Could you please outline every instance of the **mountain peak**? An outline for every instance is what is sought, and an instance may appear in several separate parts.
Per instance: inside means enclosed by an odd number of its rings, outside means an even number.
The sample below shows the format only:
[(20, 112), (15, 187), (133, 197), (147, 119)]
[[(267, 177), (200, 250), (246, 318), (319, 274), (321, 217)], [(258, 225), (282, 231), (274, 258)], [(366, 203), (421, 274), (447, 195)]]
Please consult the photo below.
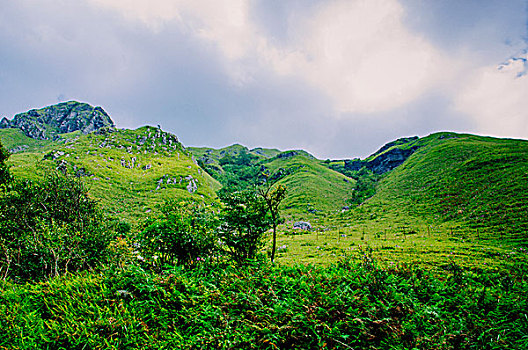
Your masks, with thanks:
[(15, 115), (11, 121), (4, 117), (0, 122), (0, 128), (17, 128), (21, 130), (29, 137), (36, 139), (53, 139), (57, 134), (61, 134), (79, 131), (86, 134), (104, 127), (115, 127), (114, 123), (110, 117), (102, 107), (94, 107), (88, 104), (75, 101), (69, 101), (37, 109), (33, 109), (26, 112)]

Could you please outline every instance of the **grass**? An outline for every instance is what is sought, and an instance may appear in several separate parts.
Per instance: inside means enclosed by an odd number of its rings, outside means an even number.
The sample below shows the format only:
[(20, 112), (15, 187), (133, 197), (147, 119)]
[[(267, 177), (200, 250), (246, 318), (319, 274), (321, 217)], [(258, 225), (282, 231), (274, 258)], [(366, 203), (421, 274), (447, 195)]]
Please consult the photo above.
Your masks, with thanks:
[(338, 212), (347, 205), (347, 201), (350, 197), (350, 193), (354, 187), (355, 181), (343, 175), (324, 166), (321, 161), (301, 153), (290, 157), (282, 158), (276, 157), (262, 163), (272, 173), (280, 172), (284, 173), (278, 183), (285, 185), (288, 190), (288, 194), (282, 205), (286, 213), (294, 216), (315, 217), (318, 212), (322, 216)]
[(528, 141), (500, 139), (470, 135), (444, 134), (434, 134), (421, 140), (424, 145), (403, 164), (385, 177), (378, 187), (377, 193), (366, 206), (376, 211), (377, 215), (383, 216), (383, 211), (407, 216), (424, 218), (432, 223), (445, 222), (467, 226), (473, 230), (486, 231), (494, 235), (515, 236), (522, 240), (526, 239), (528, 221), (525, 214), (528, 210)]
[[(377, 186), (376, 194), (365, 202), (346, 211), (324, 215), (291, 215), (288, 222), (282, 229), (278, 241), (278, 246), (287, 246), (285, 252), (279, 255), (279, 261), (288, 265), (299, 262), (329, 265), (351, 251), (357, 251), (359, 246), (372, 248), (374, 255), (383, 266), (388, 267), (400, 264), (416, 265), (443, 274), (453, 262), (465, 269), (507, 271), (520, 262), (526, 263), (528, 212), (528, 141), (502, 139), (450, 133), (438, 133), (416, 141), (421, 147), (402, 165), (384, 176)], [(293, 229), (293, 222), (300, 218), (311, 222), (316, 231), (302, 233)]]

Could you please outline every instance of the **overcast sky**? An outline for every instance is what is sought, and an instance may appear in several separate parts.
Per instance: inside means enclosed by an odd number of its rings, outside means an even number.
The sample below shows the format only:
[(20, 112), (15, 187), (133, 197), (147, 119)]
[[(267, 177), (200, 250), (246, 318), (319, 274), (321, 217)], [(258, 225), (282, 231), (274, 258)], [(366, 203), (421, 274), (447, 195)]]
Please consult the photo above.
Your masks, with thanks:
[(387, 142), (397, 138), (447, 130), (516, 138), (528, 138), (528, 43), (528, 5), (526, 0), (335, 0), (260, 0), (0, 0), (0, 115), (10, 118), (18, 113), (63, 101), (76, 100), (102, 106), (120, 127), (135, 128), (144, 125), (159, 125), (178, 136), (184, 145), (220, 147), (239, 142), (251, 148), (304, 149), (322, 159), (365, 157)]

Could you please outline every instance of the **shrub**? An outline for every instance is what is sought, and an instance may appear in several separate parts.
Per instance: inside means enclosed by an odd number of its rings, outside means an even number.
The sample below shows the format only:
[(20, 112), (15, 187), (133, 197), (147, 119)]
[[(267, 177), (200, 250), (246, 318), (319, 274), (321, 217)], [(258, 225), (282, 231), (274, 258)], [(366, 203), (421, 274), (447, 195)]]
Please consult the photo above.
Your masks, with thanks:
[(182, 202), (168, 201), (162, 208), (162, 215), (156, 218), (147, 220), (143, 226), (143, 230), (139, 236), (140, 251), (144, 259), (150, 264), (159, 268), (166, 264), (188, 265), (199, 259), (209, 257), (214, 253), (217, 239), (216, 235), (217, 219), (205, 207), (194, 202)]
[(57, 275), (69, 271), (74, 271), (93, 267), (107, 260), (107, 247), (113, 236), (104, 228), (102, 217), (96, 202), (89, 197), (86, 189), (81, 180), (72, 176), (55, 172), (47, 174), (42, 182), (14, 181), (0, 199), (0, 273), (3, 278), (10, 276), (16, 279), (40, 279)]
[(262, 246), (264, 233), (271, 227), (272, 222), (268, 214), (268, 210), (265, 200), (254, 191), (247, 190), (230, 193), (222, 193), (221, 198), (225, 206), (222, 212), (221, 239), (227, 248), (229, 253), (234, 260), (240, 263), (250, 259), (254, 259), (259, 250)]
[(9, 157), (9, 153), (4, 147), (0, 141), (0, 188), (11, 180), (11, 178), (8, 167), (6, 163), (6, 162)]

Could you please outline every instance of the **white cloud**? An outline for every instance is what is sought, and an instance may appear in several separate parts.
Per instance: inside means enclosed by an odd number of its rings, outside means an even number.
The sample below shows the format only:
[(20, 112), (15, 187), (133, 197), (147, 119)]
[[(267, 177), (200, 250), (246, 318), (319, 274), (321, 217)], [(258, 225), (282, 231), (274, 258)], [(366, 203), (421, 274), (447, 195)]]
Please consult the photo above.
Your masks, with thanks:
[(287, 47), (274, 45), (252, 21), (250, 15), (250, 2), (242, 0), (209, 1), (205, 0), (185, 1), (158, 0), (146, 2), (138, 0), (91, 0), (97, 4), (116, 9), (129, 17), (134, 17), (156, 30), (166, 21), (176, 20), (194, 35), (216, 46), (223, 55), (227, 63), (226, 70), (236, 84), (243, 84), (252, 80), (252, 75), (262, 69), (280, 75), (293, 76), (319, 90), (333, 101), (335, 111), (367, 113), (386, 111), (407, 104), (426, 92), (440, 79), (448, 74), (446, 68), (450, 66), (437, 50), (423, 38), (408, 31), (403, 24), (404, 9), (396, 0), (375, 0), (335, 1), (323, 2), (309, 18), (296, 18), (295, 13), (291, 15), (289, 34), (293, 39)]
[(404, 10), (397, 1), (387, 0), (359, 0), (357, 1), (337, 1), (326, 3), (313, 18), (305, 20), (297, 34), (300, 46), (292, 53), (282, 57), (278, 54), (271, 60), (278, 71), (292, 73), (304, 77), (314, 86), (319, 87), (334, 100), (336, 109), (342, 112), (354, 112), (365, 113), (380, 112), (399, 107), (412, 101), (424, 93), (446, 74), (446, 68), (451, 67), (436, 49), (424, 39), (408, 31), (403, 24)]
[(528, 53), (500, 65), (485, 67), (478, 69), (462, 88), (454, 102), (455, 109), (470, 116), (477, 126), (477, 132), (495, 136), (528, 138), (528, 76), (526, 76)]

